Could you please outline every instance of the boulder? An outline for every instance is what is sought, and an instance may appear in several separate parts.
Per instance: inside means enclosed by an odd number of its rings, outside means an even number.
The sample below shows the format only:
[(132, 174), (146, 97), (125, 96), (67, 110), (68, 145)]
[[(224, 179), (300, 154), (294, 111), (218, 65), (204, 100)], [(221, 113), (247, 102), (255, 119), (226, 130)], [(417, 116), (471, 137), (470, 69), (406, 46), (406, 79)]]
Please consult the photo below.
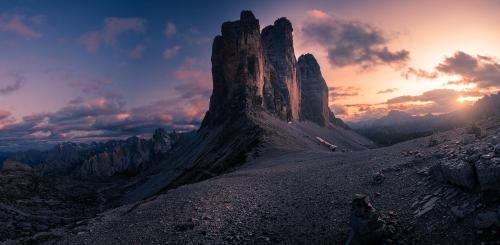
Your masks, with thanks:
[(473, 143), (476, 139), (476, 136), (473, 134), (467, 134), (463, 135), (462, 139), (462, 143), (466, 145), (469, 144)]
[(480, 188), (481, 190), (500, 189), (500, 157), (496, 157), (488, 160), (486, 159), (482, 159), (475, 163), (476, 170)]
[(495, 225), (498, 220), (498, 217), (496, 212), (490, 211), (486, 211), (478, 214), (474, 221), (474, 226), (479, 229), (486, 229)]
[(351, 209), (350, 224), (351, 232), (347, 241), (346, 244), (378, 244), (382, 243), (386, 235), (386, 227), (385, 223), (370, 202), (369, 197), (365, 195), (357, 194), (351, 204)]
[(461, 160), (455, 159), (449, 160), (444, 160), (438, 165), (433, 170), (433, 175), (443, 179), (447, 182), (472, 190), (477, 187), (477, 183), (475, 173), (474, 165), (470, 163)]

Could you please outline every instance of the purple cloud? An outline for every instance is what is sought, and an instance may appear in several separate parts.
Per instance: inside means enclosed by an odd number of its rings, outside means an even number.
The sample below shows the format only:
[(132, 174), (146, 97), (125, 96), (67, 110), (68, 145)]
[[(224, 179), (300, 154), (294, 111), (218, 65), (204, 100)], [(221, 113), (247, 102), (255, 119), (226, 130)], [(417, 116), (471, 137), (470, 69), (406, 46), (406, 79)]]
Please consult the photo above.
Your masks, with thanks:
[(106, 44), (107, 46), (116, 47), (118, 44), (118, 40), (120, 35), (127, 32), (131, 32), (139, 34), (144, 34), (146, 30), (146, 21), (141, 18), (125, 18), (109, 17), (104, 20), (104, 24), (102, 30), (97, 30), (89, 31), (79, 38), (80, 43), (82, 43), (87, 49), (90, 53), (95, 53), (102, 44)]
[[(3, 13), (5, 14), (0, 14), (0, 31), (7, 32), (11, 32), (16, 33), (28, 39), (38, 38), (42, 36), (42, 34), (41, 33), (36, 31), (32, 28), (28, 26), (25, 22), (26, 19), (25, 16), (19, 15), (11, 15), (7, 14)], [(40, 18), (35, 18), (36, 21)]]

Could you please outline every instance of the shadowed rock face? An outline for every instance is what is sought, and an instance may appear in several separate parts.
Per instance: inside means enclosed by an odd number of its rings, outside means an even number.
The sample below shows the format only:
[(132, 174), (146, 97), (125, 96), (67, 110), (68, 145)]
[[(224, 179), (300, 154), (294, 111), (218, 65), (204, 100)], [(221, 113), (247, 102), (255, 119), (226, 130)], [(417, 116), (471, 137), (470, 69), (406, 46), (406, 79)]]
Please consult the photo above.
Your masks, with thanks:
[[(296, 68), (297, 62), (295, 57), (293, 44), (292, 25), (288, 19), (284, 18), (280, 18), (274, 22), (274, 25), (270, 25), (263, 29), (262, 34), (263, 45), (268, 59), (272, 67), (276, 73), (276, 79), (271, 80), (273, 89), (272, 94), (265, 87), (266, 106), (271, 110), (274, 110), (279, 118), (286, 120), (299, 119), (300, 107), (300, 84), (297, 78)], [(266, 96), (267, 95), (274, 95), (272, 96)]]
[(330, 112), (328, 105), (328, 88), (325, 81), (322, 76), (319, 65), (312, 54), (306, 54), (299, 57), (297, 73), (301, 84), (301, 106), (300, 111), (302, 120), (308, 120), (316, 123), (322, 126), (327, 126), (329, 122)]
[(265, 80), (268, 80), (268, 69), (266, 69), (266, 60), (262, 45), (259, 22), (250, 11), (241, 11), (240, 20), (236, 21), (223, 23), (221, 31), (222, 35), (216, 36), (213, 43), (212, 52), (212, 61), (213, 93), (211, 97), (209, 109), (202, 124), (202, 128), (206, 126), (214, 127), (222, 121), (228, 119), (229, 116), (233, 116), (252, 109), (262, 107), (263, 88)]
[(239, 21), (225, 22), (222, 26), (221, 34), (214, 39), (212, 50), (213, 93), (211, 97), (209, 109), (202, 124), (202, 128), (214, 128), (226, 121), (241, 117), (245, 113), (252, 114), (259, 110), (266, 110), (282, 120), (300, 120), (300, 83), (297, 77), (297, 63), (293, 47), (292, 24), (285, 18), (281, 18), (275, 21), (274, 25), (264, 28), (261, 35), (259, 22), (250, 11), (242, 11)]

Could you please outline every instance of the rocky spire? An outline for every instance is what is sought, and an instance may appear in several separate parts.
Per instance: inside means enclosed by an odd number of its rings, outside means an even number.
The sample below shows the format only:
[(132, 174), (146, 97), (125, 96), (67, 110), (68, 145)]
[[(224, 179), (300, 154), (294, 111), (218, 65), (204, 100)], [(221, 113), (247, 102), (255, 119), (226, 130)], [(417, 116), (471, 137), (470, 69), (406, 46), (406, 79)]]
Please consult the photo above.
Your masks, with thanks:
[(213, 126), (226, 119), (230, 116), (234, 116), (249, 109), (262, 106), (262, 99), (264, 82), (266, 74), (265, 60), (266, 60), (262, 46), (259, 21), (250, 11), (241, 11), (240, 20), (223, 23), (221, 31), (222, 35), (216, 36), (213, 43), (212, 52), (212, 61), (213, 93), (211, 97), (209, 109), (201, 127), (208, 126)]
[(330, 111), (328, 107), (328, 88), (325, 81), (322, 76), (320, 67), (316, 60), (312, 54), (306, 54), (299, 57), (298, 62), (298, 67), (297, 72), (299, 80), (301, 84), (301, 103), (300, 112), (302, 120), (308, 120), (316, 123), (322, 126), (327, 126), (329, 123)]
[[(297, 65), (293, 44), (292, 25), (289, 20), (283, 17), (275, 21), (273, 25), (268, 26), (262, 30), (262, 38), (264, 49), (270, 64), (275, 72), (276, 76), (271, 79), (273, 91), (270, 94), (270, 89), (265, 88), (266, 107), (276, 112), (277, 116), (285, 120), (299, 119), (300, 103), (300, 85), (297, 79), (296, 67)], [(271, 102), (270, 98), (274, 99)], [(274, 96), (269, 96), (271, 94)]]

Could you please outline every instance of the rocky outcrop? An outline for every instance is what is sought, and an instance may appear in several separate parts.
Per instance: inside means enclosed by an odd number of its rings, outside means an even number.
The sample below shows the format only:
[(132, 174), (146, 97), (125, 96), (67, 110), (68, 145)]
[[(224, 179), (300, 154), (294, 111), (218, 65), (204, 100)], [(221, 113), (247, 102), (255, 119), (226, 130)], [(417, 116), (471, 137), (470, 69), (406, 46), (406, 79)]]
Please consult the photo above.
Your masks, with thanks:
[(383, 240), (386, 235), (386, 229), (385, 222), (381, 218), (379, 213), (375, 209), (370, 202), (369, 197), (365, 195), (358, 194), (354, 199), (351, 204), (351, 211), (350, 224), (351, 232), (348, 241), (345, 243), (349, 245), (360, 244), (382, 244)]
[(32, 171), (33, 169), (32, 167), (26, 164), (19, 162), (10, 160), (6, 160), (3, 164), (3, 165), (1, 169), (3, 171)]
[(260, 34), (260, 23), (250, 11), (241, 11), (240, 21), (224, 22), (221, 29), (222, 35), (216, 36), (213, 42), (212, 51), (212, 65), (213, 91), (210, 100), (209, 110), (203, 120), (202, 127), (207, 127), (214, 128), (223, 121), (236, 117), (242, 113), (252, 111), (256, 108), (262, 108), (262, 102), (264, 83), (269, 80), (269, 70), (266, 63), (266, 59), (262, 45), (262, 40)]
[(21, 162), (27, 162), (45, 175), (57, 175), (61, 176), (68, 175), (75, 175), (83, 177), (110, 176), (121, 174), (136, 174), (141, 170), (146, 169), (162, 161), (168, 156), (174, 145), (180, 136), (176, 132), (168, 133), (162, 129), (157, 129), (151, 139), (143, 139), (136, 137), (131, 137), (125, 140), (113, 140), (105, 142), (85, 144), (78, 144), (69, 142), (65, 142), (58, 145), (47, 151), (33, 151), (21, 152), (14, 155), (12, 159)]
[(306, 54), (299, 57), (298, 64), (298, 69), (297, 71), (299, 79), (301, 83), (301, 119), (311, 121), (323, 126), (327, 126), (329, 122), (330, 112), (328, 105), (328, 88), (325, 81), (322, 76), (320, 67), (313, 55), (309, 54)]
[(300, 117), (300, 103), (301, 98), (300, 93), (301, 86), (297, 77), (297, 62), (294, 51), (293, 42), (293, 27), (289, 20), (283, 17), (275, 21), (273, 25), (268, 26), (262, 30), (262, 37), (264, 49), (272, 69), (271, 72), (275, 72), (276, 76), (271, 76), (270, 84), (265, 84), (265, 96), (266, 107), (272, 111), (274, 111), (279, 118), (289, 121), (293, 119), (298, 120)]

